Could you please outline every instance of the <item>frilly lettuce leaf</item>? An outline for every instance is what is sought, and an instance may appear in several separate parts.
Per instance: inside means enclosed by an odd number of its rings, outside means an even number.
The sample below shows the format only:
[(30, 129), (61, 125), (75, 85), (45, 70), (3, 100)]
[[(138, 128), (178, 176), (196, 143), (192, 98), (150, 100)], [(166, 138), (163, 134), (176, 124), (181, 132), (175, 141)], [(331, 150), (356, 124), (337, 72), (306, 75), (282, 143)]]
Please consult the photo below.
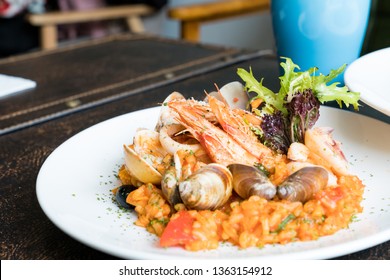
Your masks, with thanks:
[(329, 75), (317, 74), (318, 69), (313, 67), (306, 71), (295, 71), (301, 69), (290, 58), (282, 57), (285, 61), (280, 64), (284, 71), (284, 75), (280, 77), (280, 91), (276, 93), (263, 86), (263, 79), (259, 83), (253, 75), (252, 69), (248, 72), (240, 67), (237, 71), (237, 73), (245, 83), (245, 86), (248, 92), (253, 92), (258, 95), (253, 98), (261, 98), (265, 103), (265, 107), (263, 107), (263, 112), (268, 113), (272, 113), (274, 109), (281, 111), (286, 116), (285, 104), (291, 101), (294, 95), (305, 90), (311, 90), (316, 98), (322, 103), (332, 101), (336, 101), (341, 108), (343, 102), (348, 108), (351, 104), (357, 111), (359, 106), (358, 102), (360, 97), (359, 93), (349, 91), (346, 86), (340, 87), (338, 82), (329, 83), (344, 71), (346, 66), (345, 64), (335, 70), (331, 70)]
[(332, 83), (330, 82), (345, 71), (346, 63), (337, 69), (331, 71), (327, 76), (320, 73), (316, 76), (317, 68), (313, 67), (306, 71), (302, 72), (295, 72), (295, 69), (300, 70), (299, 66), (293, 63), (293, 62), (290, 58), (282, 57), (286, 61), (281, 63), (282, 68), (284, 69), (285, 73), (280, 79), (281, 88), (280, 89), (279, 94), (286, 96), (287, 94), (287, 101), (290, 102), (293, 96), (298, 92), (302, 92), (305, 90), (311, 89), (316, 98), (322, 103), (332, 101), (336, 101), (341, 108), (343, 102), (346, 107), (353, 106), (356, 111), (359, 106), (358, 102), (360, 98), (360, 93), (349, 91), (347, 86), (340, 87), (338, 82)]
[(284, 75), (280, 77), (280, 87), (279, 92), (275, 93), (271, 90), (263, 86), (263, 79), (259, 82), (253, 75), (252, 68), (249, 72), (241, 68), (237, 69), (237, 73), (245, 83), (245, 87), (248, 92), (253, 92), (257, 95), (252, 99), (262, 99), (261, 106), (252, 111), (262, 116), (263, 120), (261, 125), (262, 131), (259, 135), (262, 142), (266, 145), (278, 152), (285, 153), (292, 142), (304, 142), (304, 132), (314, 126), (319, 117), (320, 103), (331, 101), (336, 101), (341, 108), (343, 103), (348, 107), (352, 105), (356, 111), (359, 106), (358, 102), (360, 97), (359, 93), (349, 91), (346, 86), (340, 87), (338, 82), (331, 83), (333, 79), (345, 71), (345, 64), (335, 70), (331, 70), (328, 75), (317, 73), (318, 69), (313, 67), (306, 71), (301, 72), (298, 65), (294, 64), (290, 58), (283, 57), (284, 61), (280, 64), (284, 71)]
[(246, 82), (245, 87), (248, 92), (253, 92), (257, 93), (256, 99), (261, 98), (264, 102), (264, 106), (262, 109), (263, 112), (271, 114), (273, 113), (275, 109), (279, 110), (285, 114), (287, 114), (287, 110), (284, 106), (283, 96), (276, 94), (272, 91), (264, 86), (262, 85), (263, 79), (259, 82), (253, 75), (251, 67), (249, 72), (242, 68), (239, 68), (237, 71), (238, 75)]

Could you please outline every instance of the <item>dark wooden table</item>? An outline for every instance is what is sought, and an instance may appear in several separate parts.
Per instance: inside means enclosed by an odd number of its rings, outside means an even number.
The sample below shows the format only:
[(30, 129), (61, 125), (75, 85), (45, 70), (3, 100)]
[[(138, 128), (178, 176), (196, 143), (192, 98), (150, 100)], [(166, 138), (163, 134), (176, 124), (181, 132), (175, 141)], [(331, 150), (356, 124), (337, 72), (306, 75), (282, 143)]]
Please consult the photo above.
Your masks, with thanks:
[[(262, 52), (253, 53), (240, 50), (193, 44), (146, 36), (124, 35), (49, 52), (41, 52), (0, 60), (0, 73), (24, 77), (37, 81), (37, 88), (29, 92), (20, 93), (0, 100), (0, 259), (115, 259), (115, 258), (86, 246), (73, 239), (61, 231), (45, 216), (38, 203), (35, 191), (36, 179), (41, 166), (50, 153), (66, 140), (77, 133), (97, 123), (119, 115), (145, 108), (155, 106), (174, 90), (181, 92), (187, 97), (202, 98), (204, 90), (212, 90), (215, 83), (221, 85), (237, 79), (236, 67), (253, 68), (259, 76), (264, 76), (266, 86), (276, 89), (278, 84), (278, 64), (275, 56)], [(390, 241), (369, 249), (341, 257), (338, 259), (390, 259)], [(364, 106), (359, 112), (389, 123), (389, 118)]]

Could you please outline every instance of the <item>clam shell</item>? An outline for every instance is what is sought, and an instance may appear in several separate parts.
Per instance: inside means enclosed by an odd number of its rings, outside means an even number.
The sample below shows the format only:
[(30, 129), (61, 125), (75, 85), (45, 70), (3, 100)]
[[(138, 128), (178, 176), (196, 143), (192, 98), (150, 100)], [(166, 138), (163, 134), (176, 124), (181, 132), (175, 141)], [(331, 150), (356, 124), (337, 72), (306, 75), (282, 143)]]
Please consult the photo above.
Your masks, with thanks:
[(173, 100), (180, 99), (185, 99), (185, 97), (180, 93), (175, 91), (168, 95), (161, 106), (158, 121), (155, 128), (155, 131), (159, 132), (162, 127), (166, 125), (173, 124), (177, 124), (176, 117), (177, 116), (175, 112), (167, 106), (167, 103)]
[(160, 142), (159, 133), (155, 131), (147, 129), (138, 129), (135, 134), (133, 140), (133, 148), (136, 153), (142, 156), (144, 156), (150, 160), (150, 164), (156, 164), (157, 162), (161, 162), (167, 153), (162, 146)]
[(133, 149), (126, 145), (124, 145), (124, 152), (125, 164), (126, 168), (132, 176), (133, 176), (138, 180), (144, 183), (160, 184), (162, 179), (162, 175), (153, 167), (146, 161), (137, 154)]
[(179, 183), (179, 190), (182, 201), (187, 208), (198, 210), (213, 210), (225, 204), (232, 194), (232, 175), (228, 169), (222, 165), (213, 163), (204, 166), (192, 174), (186, 179)]
[(249, 99), (247, 92), (246, 92), (244, 87), (241, 83), (237, 81), (233, 81), (233, 82), (228, 83), (219, 89), (219, 92), (214, 91), (210, 93), (209, 94), (228, 105), (230, 108), (235, 109), (237, 108), (242, 109), (246, 109), (247, 105), (248, 105)]
[(265, 174), (255, 167), (253, 166), (241, 164), (231, 164), (227, 166), (231, 172), (233, 176), (233, 189), (241, 198), (246, 199), (254, 195), (270, 200), (275, 196), (276, 192), (276, 188)]
[(291, 201), (299, 201), (303, 203), (313, 198), (313, 197), (318, 191), (327, 186), (328, 180), (328, 172), (325, 168), (317, 166), (308, 166), (300, 169), (292, 174), (282, 183), (277, 187), (277, 194), (279, 198)]
[(171, 206), (173, 206), (177, 204), (182, 202), (181, 200), (179, 191), (178, 186), (178, 180), (177, 173), (175, 167), (171, 166), (166, 171), (163, 175), (161, 182), (161, 189), (164, 196)]

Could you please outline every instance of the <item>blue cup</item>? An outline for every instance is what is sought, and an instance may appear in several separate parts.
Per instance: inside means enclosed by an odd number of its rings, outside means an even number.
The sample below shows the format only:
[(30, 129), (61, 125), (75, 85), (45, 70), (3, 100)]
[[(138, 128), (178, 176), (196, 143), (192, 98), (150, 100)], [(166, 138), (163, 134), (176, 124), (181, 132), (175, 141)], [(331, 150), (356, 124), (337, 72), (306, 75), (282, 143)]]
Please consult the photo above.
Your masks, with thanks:
[[(360, 56), (361, 51), (367, 27), (370, 12), (371, 0), (271, 0), (271, 11), (273, 28), (277, 52), (278, 56), (288, 57), (304, 71), (314, 66), (318, 67), (320, 73), (327, 74), (333, 69), (337, 69), (344, 64), (350, 64)], [(343, 84), (343, 75), (340, 76), (334, 80)]]

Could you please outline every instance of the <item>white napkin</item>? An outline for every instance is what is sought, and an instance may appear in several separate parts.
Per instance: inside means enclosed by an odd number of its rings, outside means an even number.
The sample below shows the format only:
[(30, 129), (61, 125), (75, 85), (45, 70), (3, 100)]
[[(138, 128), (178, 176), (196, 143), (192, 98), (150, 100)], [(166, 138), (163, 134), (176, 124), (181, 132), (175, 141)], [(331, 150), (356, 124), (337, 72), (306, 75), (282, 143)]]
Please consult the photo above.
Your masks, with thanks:
[(1, 98), (10, 94), (16, 93), (22, 91), (34, 88), (36, 87), (36, 82), (34, 81), (23, 78), (6, 75), (0, 74), (0, 98)]

